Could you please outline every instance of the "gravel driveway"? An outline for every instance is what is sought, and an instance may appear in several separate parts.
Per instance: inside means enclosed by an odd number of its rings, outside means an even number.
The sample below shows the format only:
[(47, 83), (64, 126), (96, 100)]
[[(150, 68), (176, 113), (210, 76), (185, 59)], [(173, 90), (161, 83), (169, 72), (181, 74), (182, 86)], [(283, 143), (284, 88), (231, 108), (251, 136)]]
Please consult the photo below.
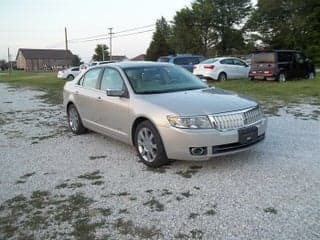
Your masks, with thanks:
[(266, 140), (249, 151), (226, 157), (219, 157), (207, 162), (189, 162), (177, 161), (168, 166), (155, 170), (149, 169), (140, 162), (133, 148), (99, 134), (91, 132), (81, 136), (74, 136), (68, 131), (62, 106), (50, 106), (37, 97), (43, 93), (29, 90), (15, 89), (0, 83), (0, 239), (320, 239), (320, 106), (296, 105), (280, 109), (278, 116), (270, 116)]

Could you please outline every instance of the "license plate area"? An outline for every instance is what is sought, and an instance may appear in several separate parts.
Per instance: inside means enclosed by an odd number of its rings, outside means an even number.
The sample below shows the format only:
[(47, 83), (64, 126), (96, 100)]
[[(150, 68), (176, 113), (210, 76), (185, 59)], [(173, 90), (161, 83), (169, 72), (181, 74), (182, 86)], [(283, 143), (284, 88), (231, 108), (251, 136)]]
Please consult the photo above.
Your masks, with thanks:
[(239, 143), (242, 144), (249, 144), (256, 141), (258, 137), (258, 128), (256, 126), (253, 126), (249, 127), (241, 129), (238, 130), (239, 139)]

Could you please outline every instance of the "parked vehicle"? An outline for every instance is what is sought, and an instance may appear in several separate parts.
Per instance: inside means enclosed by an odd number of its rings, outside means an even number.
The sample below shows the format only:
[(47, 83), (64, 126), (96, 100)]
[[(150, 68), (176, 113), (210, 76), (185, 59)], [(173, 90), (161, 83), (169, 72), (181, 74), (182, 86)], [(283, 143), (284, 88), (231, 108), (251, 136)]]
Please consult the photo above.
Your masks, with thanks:
[(66, 80), (70, 81), (74, 79), (76, 76), (80, 74), (80, 72), (81, 72), (79, 67), (72, 67), (70, 68), (58, 71), (57, 78)]
[(96, 66), (99, 65), (113, 63), (118, 62), (114, 60), (110, 60), (108, 61), (95, 61), (90, 63), (89, 66), (90, 67)]
[(249, 77), (253, 80), (255, 79), (268, 80), (277, 80), (281, 82), (284, 82), (289, 79), (296, 78), (306, 78), (313, 79), (315, 76), (315, 67), (311, 62), (303, 53), (299, 51), (289, 50), (272, 50), (268, 51), (258, 51), (253, 53), (251, 69), (249, 73)]
[(207, 78), (215, 80), (224, 81), (228, 79), (235, 79), (248, 78), (249, 70), (249, 66), (245, 62), (238, 58), (232, 57), (221, 57), (217, 58), (211, 58), (204, 61), (199, 64), (194, 66), (193, 74), (201, 78)]
[(158, 62), (166, 62), (171, 63), (182, 66), (183, 67), (189, 71), (191, 72), (193, 71), (193, 67), (195, 64), (199, 64), (201, 62), (206, 59), (205, 57), (200, 55), (184, 54), (179, 54), (175, 55), (172, 55), (160, 57), (158, 60)]
[(67, 82), (64, 87), (64, 105), (67, 112), (69, 128), (76, 134), (84, 133), (87, 128), (107, 135), (129, 144), (134, 145), (142, 162), (151, 167), (157, 167), (169, 162), (169, 159), (194, 160), (207, 160), (215, 156), (228, 154), (242, 151), (264, 139), (267, 121), (262, 112), (258, 103), (250, 98), (243, 97), (218, 88), (210, 88), (198, 78), (182, 68), (166, 63), (142, 62), (123, 62), (113, 64), (97, 66), (89, 69), (84, 75), (77, 78), (71, 82)]

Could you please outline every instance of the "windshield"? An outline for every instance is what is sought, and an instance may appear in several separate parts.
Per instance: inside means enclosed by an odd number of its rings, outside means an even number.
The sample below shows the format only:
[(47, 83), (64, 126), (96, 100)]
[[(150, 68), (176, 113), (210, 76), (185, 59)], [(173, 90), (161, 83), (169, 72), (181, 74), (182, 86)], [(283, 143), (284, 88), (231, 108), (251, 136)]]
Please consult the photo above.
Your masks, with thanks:
[(133, 89), (137, 94), (144, 94), (161, 93), (191, 90), (207, 88), (207, 85), (198, 78), (184, 69), (180, 67), (174, 66), (149, 66), (147, 67), (143, 67), (125, 68), (124, 70)]
[(272, 53), (256, 53), (254, 54), (252, 59), (253, 63), (274, 63), (275, 61), (275, 53), (271, 52)]

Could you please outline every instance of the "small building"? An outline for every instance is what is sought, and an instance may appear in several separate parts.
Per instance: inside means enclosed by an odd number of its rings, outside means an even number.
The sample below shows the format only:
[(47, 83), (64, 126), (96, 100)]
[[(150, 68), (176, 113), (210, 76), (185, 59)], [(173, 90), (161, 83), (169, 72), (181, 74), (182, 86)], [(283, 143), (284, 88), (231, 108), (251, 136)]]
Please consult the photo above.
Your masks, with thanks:
[(115, 61), (125, 61), (129, 59), (124, 55), (123, 56), (119, 55), (112, 55), (112, 60)]
[(68, 67), (72, 65), (72, 61), (73, 55), (70, 50), (58, 49), (31, 49), (19, 48), (16, 58), (17, 66), (18, 69), (23, 69), (26, 71), (36, 71), (49, 70), (60, 69), (64, 67)]
[(141, 54), (131, 59), (131, 61), (145, 61), (146, 54), (145, 56), (145, 54)]

